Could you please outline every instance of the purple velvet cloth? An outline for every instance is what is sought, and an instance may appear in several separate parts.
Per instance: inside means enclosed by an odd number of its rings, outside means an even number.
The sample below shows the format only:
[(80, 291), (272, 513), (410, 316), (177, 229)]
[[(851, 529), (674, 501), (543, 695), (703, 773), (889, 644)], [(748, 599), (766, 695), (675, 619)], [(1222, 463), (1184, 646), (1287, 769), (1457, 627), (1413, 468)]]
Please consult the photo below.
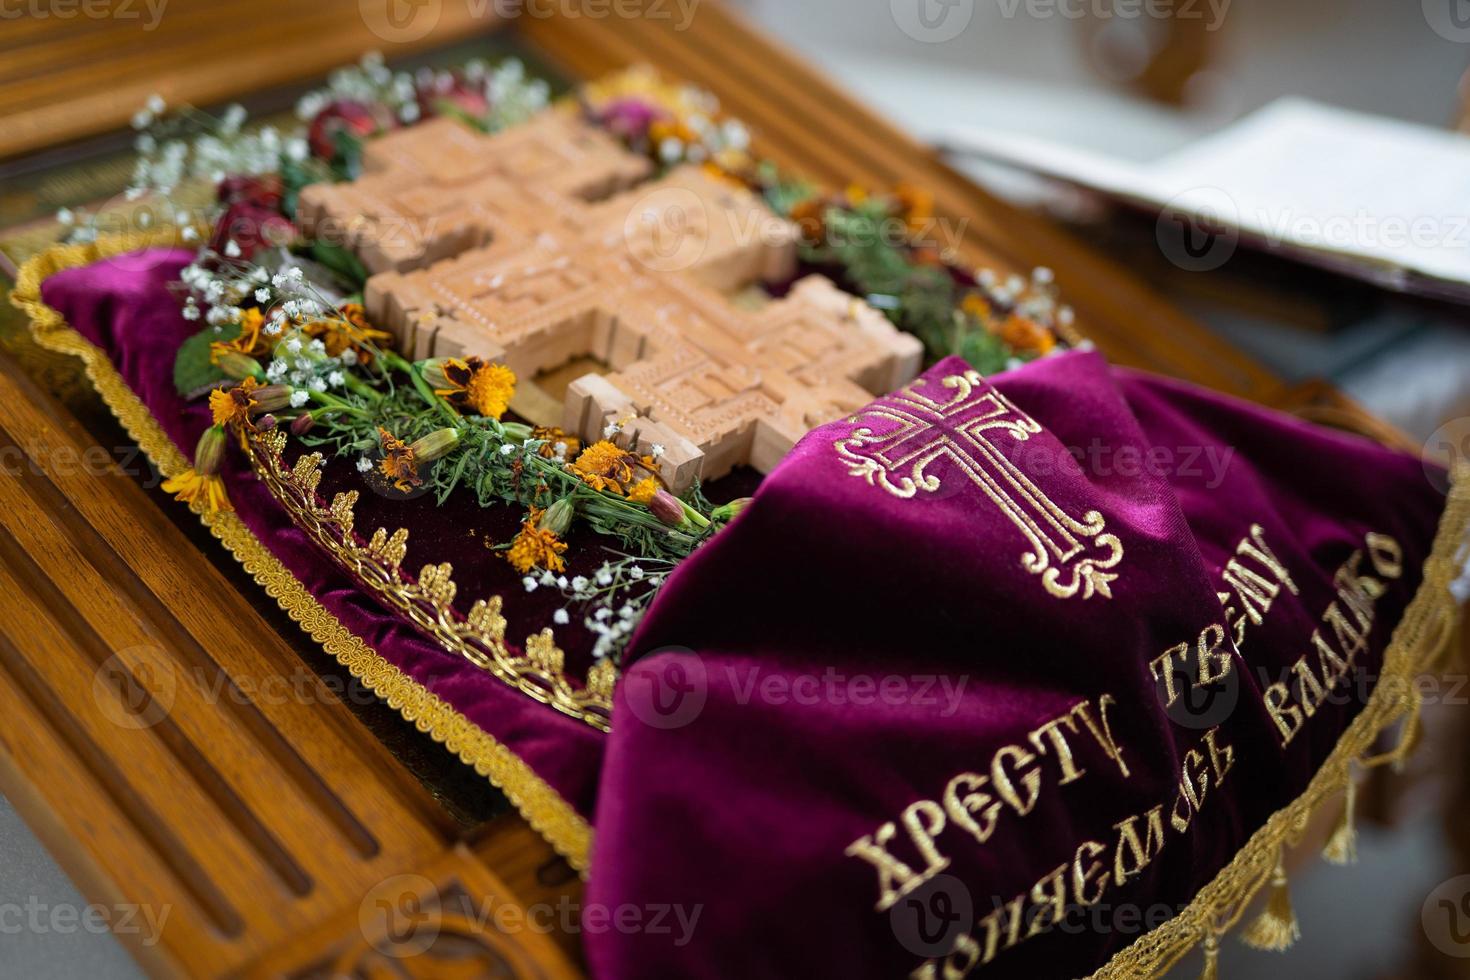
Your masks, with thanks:
[[(1416, 459), (1181, 384), (1111, 368), (1093, 354), (1067, 353), (982, 382), (951, 358), (908, 391), (811, 433), (767, 480), (735, 523), (678, 569), (640, 627), (608, 737), (567, 719), (440, 650), (380, 608), (309, 544), (233, 454), (229, 490), (243, 521), (348, 629), (520, 756), (596, 827), (588, 908), (639, 913), (586, 924), (588, 956), (599, 977), (905, 975), (970, 940), (992, 960), (981, 975), (1086, 975), (1145, 930), (1129, 909), (1180, 908), (1270, 815), (1302, 792), (1372, 687), (1344, 682), (1306, 718), (1291, 663), (1312, 651), (1326, 611), (1354, 599), (1372, 618), (1348, 675), (1372, 674), (1419, 581), (1444, 501)], [(174, 250), (63, 272), (45, 281), (44, 300), (110, 356), (177, 445), (188, 452), (208, 422), (205, 407), (180, 400), (169, 378), (174, 350), (193, 331), (164, 287), (191, 256)], [(504, 591), (514, 637), (538, 628), (546, 614), (475, 535), (504, 516), (451, 505), (440, 510), (364, 494), (357, 527), (411, 525), (409, 566), (451, 559), (465, 599)], [(1013, 897), (1045, 894), (1048, 881), (1112, 914), (1007, 934)], [(1288, 681), (1284, 730), (1264, 706), (1268, 687)], [(329, 464), (324, 490), (357, 485), (349, 463)], [(1185, 692), (1202, 669), (1224, 673), (1207, 698)], [(1135, 828), (1146, 859), (1129, 856), (1120, 826)], [(1161, 849), (1148, 834), (1148, 811), (1159, 806)]]
[[(1109, 368), (1097, 355), (1072, 352), (994, 378), (994, 387), (1044, 428), (1025, 439), (951, 419), (952, 441), (969, 459), (984, 455), (966, 431), (988, 442), (1069, 515), (1096, 510), (1124, 549), (1105, 596), (1057, 598), (1021, 562), (1027, 539), (954, 455), (940, 455), (922, 471), (938, 484), (905, 500), (854, 474), (836, 446), (864, 425), (881, 439), (906, 423), (869, 415), (815, 429), (766, 481), (734, 525), (678, 569), (634, 640), (639, 659), (622, 680), (600, 789), (590, 903), (680, 908), (695, 931), (613, 930), (588, 938), (597, 976), (900, 976), (931, 963), (938, 977), (955, 942), (976, 941), (978, 976), (1085, 976), (1196, 893), (1273, 813), (1301, 793), (1363, 701), (1363, 686), (1344, 684), (1286, 744), (1263, 704), (1263, 687), (1285, 678), (1337, 596), (1333, 573), (1374, 533), (1393, 536), (1403, 555), (1380, 554), (1393, 579), (1364, 557), (1360, 569), (1383, 586), (1357, 667), (1372, 673), (1419, 580), (1444, 502), (1416, 459), (1178, 383)], [(1149, 663), (1182, 642), (1197, 667), (1198, 638), (1216, 624), (1233, 638), (1241, 601), (1221, 602), (1223, 568), (1233, 556), (1280, 590), (1259, 625), (1249, 620), (1227, 679), (1172, 703)], [(958, 784), (982, 815), (1001, 797), (991, 767), (1004, 746), (1020, 747), (1000, 764), (1026, 814), (1001, 801), (984, 844), (941, 800), (952, 777), (975, 772), (990, 782)], [(867, 837), (914, 874), (915, 887), (881, 912), (878, 867), (849, 849)], [(1069, 917), (1049, 930), (1031, 895), (1046, 874), (1063, 866)], [(1117, 858), (1121, 822), (1132, 823), (1151, 859), (1095, 895)], [(938, 402), (954, 394), (939, 383), (965, 370), (956, 358), (932, 368), (916, 389)], [(1243, 540), (1265, 542), (1298, 591), (1294, 596), (1259, 559), (1239, 556)], [(944, 865), (932, 878), (920, 873), (931, 861), (900, 817), (908, 810)], [(1060, 718), (1077, 778), (1071, 780), (1043, 726)], [(1161, 803), (1162, 850), (1147, 842), (1147, 811)], [(1018, 942), (1008, 943), (1009, 903), (1025, 893)], [(1077, 704), (1110, 730), (1111, 740), (1091, 734)], [(1071, 876), (1083, 843), (1081, 870), (1094, 873), (1076, 893)], [(1193, 810), (1179, 786), (1185, 770), (1201, 805)], [(1189, 827), (1181, 834), (1169, 822), (1175, 804)], [(985, 917), (999, 909), (993, 952)], [(1025, 780), (1039, 774), (1034, 802)], [(972, 402), (992, 390), (979, 381)]]

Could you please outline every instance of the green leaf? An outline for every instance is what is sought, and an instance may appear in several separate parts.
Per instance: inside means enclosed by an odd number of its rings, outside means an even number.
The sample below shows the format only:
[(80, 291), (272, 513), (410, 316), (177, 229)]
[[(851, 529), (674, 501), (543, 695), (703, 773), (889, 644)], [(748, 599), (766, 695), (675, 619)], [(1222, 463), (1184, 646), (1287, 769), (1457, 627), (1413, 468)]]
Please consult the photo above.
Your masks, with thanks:
[(218, 328), (209, 327), (187, 339), (180, 347), (174, 363), (173, 379), (176, 390), (186, 397), (225, 379), (225, 375), (211, 362), (210, 345), (216, 341), (227, 341), (237, 338), (240, 328), (236, 325)]
[(359, 292), (363, 289), (370, 272), (353, 253), (340, 245), (323, 241), (316, 241), (311, 244), (310, 253), (312, 258), (343, 278)]

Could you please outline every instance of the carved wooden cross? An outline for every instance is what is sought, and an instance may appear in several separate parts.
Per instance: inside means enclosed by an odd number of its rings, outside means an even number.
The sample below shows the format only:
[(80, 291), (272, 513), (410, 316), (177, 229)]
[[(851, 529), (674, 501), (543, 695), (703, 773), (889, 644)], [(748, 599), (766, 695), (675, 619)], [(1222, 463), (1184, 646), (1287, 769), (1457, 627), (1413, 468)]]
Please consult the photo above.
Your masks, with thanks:
[(880, 431), (862, 424), (833, 446), (849, 466), (849, 472), (901, 499), (939, 491), (942, 479), (929, 469), (937, 460), (946, 459), (977, 486), (1026, 539), (1031, 549), (1021, 556), (1021, 565), (1030, 573), (1039, 575), (1047, 592), (1060, 598), (1101, 596), (1111, 598), (1110, 583), (1119, 576), (1109, 571), (1121, 562), (1124, 549), (1116, 536), (1106, 532), (1106, 520), (1098, 511), (1088, 511), (1079, 521), (1060, 507), (996, 446), (998, 437), (1024, 442), (1043, 428), (994, 389), (985, 389), (978, 373), (971, 371), (944, 378), (941, 384), (954, 393), (949, 398), (930, 398), (913, 385), (879, 402), (854, 419), (892, 423)]

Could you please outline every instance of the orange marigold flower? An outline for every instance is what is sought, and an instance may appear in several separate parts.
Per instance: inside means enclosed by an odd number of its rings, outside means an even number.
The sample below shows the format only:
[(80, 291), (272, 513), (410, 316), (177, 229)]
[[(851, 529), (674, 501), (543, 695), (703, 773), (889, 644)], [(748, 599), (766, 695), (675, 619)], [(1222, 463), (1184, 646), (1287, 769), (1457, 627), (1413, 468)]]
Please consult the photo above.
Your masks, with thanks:
[[(653, 458), (628, 451), (607, 440), (601, 440), (583, 449), (574, 462), (568, 465), (568, 469), (597, 491), (608, 490), (629, 497), (636, 491), (649, 497), (663, 486), (657, 477), (658, 464)], [(639, 486), (651, 479), (657, 485), (651, 490)]]
[(365, 365), (372, 363), (374, 349), (388, 346), (393, 339), (390, 333), (374, 327), (367, 318), (364, 307), (358, 303), (346, 303), (339, 307), (339, 316), (319, 318), (303, 325), (303, 331), (311, 337), (321, 339), (328, 355), (336, 357), (349, 349), (353, 350), (359, 362)]
[(175, 494), (175, 500), (187, 502), (192, 506), (201, 507), (211, 513), (233, 510), (227, 496), (222, 479), (216, 474), (204, 475), (191, 468), (165, 481), (162, 485), (163, 491)]
[(251, 393), (261, 386), (254, 378), (247, 377), (238, 385), (228, 388), (217, 388), (210, 393), (209, 402), (215, 425), (222, 426), (237, 422), (246, 426), (250, 425), (250, 412), (257, 404)]
[(581, 451), (581, 441), (557, 426), (537, 426), (533, 428), (531, 439), (543, 441), (538, 454), (547, 459), (562, 458), (573, 458)]
[(416, 457), (412, 448), (385, 429), (379, 428), (380, 442), (385, 455), (379, 464), (379, 471), (391, 481), (396, 489), (405, 493), (422, 484), (422, 480), (418, 474)]
[(268, 352), (270, 346), (262, 332), (264, 317), (259, 309), (251, 308), (243, 311), (237, 322), (240, 328), (238, 336), (229, 341), (217, 341), (210, 344), (211, 362), (218, 365), (220, 357), (232, 352), (251, 357), (257, 357)]
[(1027, 318), (1013, 313), (997, 329), (997, 333), (1006, 344), (1018, 351), (1035, 351), (1045, 354), (1054, 345), (1055, 340), (1046, 328)]
[(905, 221), (911, 233), (917, 233), (923, 230), (925, 225), (934, 217), (934, 195), (926, 189), (907, 184), (899, 184), (894, 193), (894, 199), (898, 206), (900, 215)]
[(516, 375), (509, 367), (498, 363), (487, 363), (477, 357), (463, 358), (445, 358), (439, 366), (445, 383), (435, 391), (462, 412), (468, 410), (484, 417), (498, 419), (508, 410), (515, 391)]
[(992, 309), (988, 301), (979, 292), (971, 292), (966, 294), (961, 304), (962, 312), (983, 323), (988, 321), (991, 315)]
[(566, 570), (562, 555), (568, 547), (555, 532), (540, 527), (539, 524), (543, 511), (533, 506), (505, 557), (521, 574), (527, 574), (537, 567), (554, 573)]

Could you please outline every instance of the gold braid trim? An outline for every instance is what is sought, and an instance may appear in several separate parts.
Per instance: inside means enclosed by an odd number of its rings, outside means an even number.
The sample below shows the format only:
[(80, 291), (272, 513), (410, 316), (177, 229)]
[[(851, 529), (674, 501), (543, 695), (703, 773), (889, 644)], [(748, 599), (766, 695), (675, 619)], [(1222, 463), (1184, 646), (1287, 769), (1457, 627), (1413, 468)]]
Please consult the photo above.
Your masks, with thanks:
[[(586, 874), (592, 837), (591, 827), (561, 796), (513, 752), (380, 655), (329, 613), (233, 512), (208, 513), (199, 505), (193, 507), (204, 525), (295, 622), (367, 688), (501, 790), (523, 816), (580, 874)], [(174, 477), (190, 467), (189, 459), (175, 446), (103, 352), (68, 325), (59, 313), (41, 300), (41, 282), (54, 273), (147, 247), (177, 244), (176, 230), (105, 237), (95, 243), (56, 246), (25, 261), (18, 274), (11, 302), (27, 314), (35, 342), (48, 349), (78, 356), (100, 397), (164, 477)]]
[(321, 453), (304, 454), (289, 468), (282, 457), (288, 439), (280, 427), (266, 432), (244, 431), (244, 443), (255, 473), (291, 518), (294, 524), (368, 593), (450, 653), (460, 657), (523, 694), (603, 733), (608, 732), (617, 671), (606, 657), (591, 668), (586, 685), (574, 687), (566, 676), (564, 652), (556, 645), (552, 628), (528, 637), (524, 654), (514, 654), (505, 642), (506, 623), (501, 595), (477, 601), (466, 617), (452, 604), (457, 591), (451, 564), (425, 565), (416, 578), (400, 568), (406, 556), (409, 529), (399, 528), (391, 536), (381, 527), (367, 540), (354, 531), (355, 490), (337, 493), (328, 506), (318, 493), (323, 458)]
[[(1316, 810), (1349, 786), (1355, 765), (1361, 769), (1400, 761), (1412, 751), (1422, 697), (1415, 680), (1422, 671), (1435, 670), (1461, 615), (1449, 586), (1463, 573), (1470, 550), (1470, 466), (1458, 466), (1430, 557), (1426, 563), (1423, 582), (1393, 634), (1384, 657), (1383, 673), (1367, 704), (1343, 734), (1302, 795), (1271, 816), (1265, 825), (1252, 835), (1232, 861), (1201, 889), (1182, 913), (1120, 951), (1089, 980), (1131, 980), (1163, 974), (1201, 942), (1207, 942), (1236, 926), (1260, 889), (1271, 883), (1283, 847), (1297, 844)], [(1380, 734), (1401, 720), (1405, 723), (1398, 746), (1385, 754), (1368, 756)]]

